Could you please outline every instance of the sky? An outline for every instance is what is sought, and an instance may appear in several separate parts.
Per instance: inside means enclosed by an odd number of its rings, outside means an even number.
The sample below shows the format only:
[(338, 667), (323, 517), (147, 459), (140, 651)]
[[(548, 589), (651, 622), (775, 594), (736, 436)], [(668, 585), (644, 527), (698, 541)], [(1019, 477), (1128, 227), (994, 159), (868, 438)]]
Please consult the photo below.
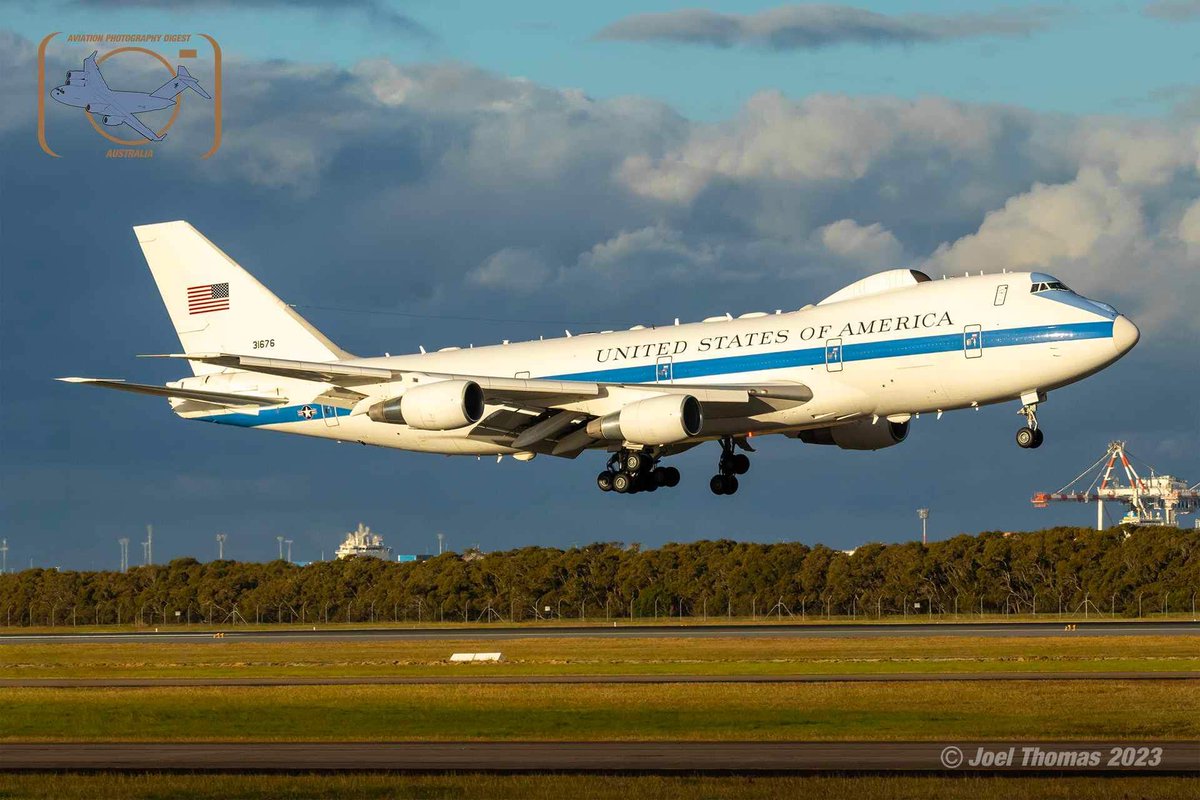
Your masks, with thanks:
[[(440, 531), (451, 547), (569, 546), (594, 541), (660, 543), (717, 537), (852, 546), (919, 536), (918, 507), (930, 507), (930, 537), (1093, 522), (1090, 507), (1031, 508), (1033, 491), (1058, 489), (1100, 456), (1112, 438), (1158, 470), (1200, 481), (1200, 382), (1194, 364), (1200, 333), (1200, 94), (1196, 80), (1200, 3), (1183, 0), (1086, 4), (510, 2), (56, 0), (0, 4), (0, 537), (9, 539), (9, 566), (115, 567), (123, 535), (137, 563), (146, 523), (155, 525), (155, 559), (216, 556), (216, 533), (228, 533), (227, 556), (274, 558), (279, 534), (291, 539), (297, 561), (332, 555), (344, 532), (365, 521), (399, 552), (430, 552)], [(179, 348), (130, 228), (134, 224), (186, 218), (350, 353), (372, 355), (778, 308), (798, 308), (874, 271), (904, 266), (941, 274), (1038, 268), (1130, 315), (1144, 332), (1138, 348), (1104, 373), (1054, 393), (1039, 413), (1047, 444), (1033, 452), (1014, 446), (1017, 403), (917, 420), (904, 444), (871, 454), (765, 437), (736, 498), (713, 497), (707, 487), (718, 448), (704, 445), (674, 459), (685, 479), (677, 490), (619, 498), (593, 488), (603, 456), (525, 462), (421, 455), (183, 422), (158, 401), (53, 383), (62, 374), (163, 382), (180, 377), (174, 365), (134, 357)], [(214, 106), (192, 95), (152, 159), (116, 159), (78, 111), (45, 100), (45, 132), (56, 159), (38, 146), (37, 43), (58, 30), (46, 52), (47, 89), (98, 45), (66, 43), (68, 33), (209, 33), (223, 50), (222, 146), (210, 159)], [(113, 86), (154, 86), (166, 75), (161, 65), (127, 52), (103, 67)], [(211, 51), (202, 43), (192, 71), (205, 86), (215, 81)]]

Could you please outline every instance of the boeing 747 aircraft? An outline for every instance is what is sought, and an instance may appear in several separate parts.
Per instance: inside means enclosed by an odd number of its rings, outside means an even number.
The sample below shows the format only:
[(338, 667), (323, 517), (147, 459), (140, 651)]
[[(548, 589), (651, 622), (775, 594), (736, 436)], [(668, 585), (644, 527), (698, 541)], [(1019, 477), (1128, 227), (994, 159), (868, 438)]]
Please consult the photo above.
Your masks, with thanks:
[(1049, 392), (1080, 380), (1114, 363), (1138, 342), (1139, 328), (1109, 305), (1082, 297), (1048, 274), (1016, 272), (934, 280), (918, 270), (898, 269), (869, 276), (799, 310), (714, 317), (701, 322), (582, 334), (562, 338), (397, 356), (359, 358), (339, 348), (186, 222), (176, 221), (133, 228), (184, 350), (160, 357), (187, 360), (194, 375), (160, 386), (77, 376), (60, 380), (165, 397), (176, 414), (187, 419), (441, 454), (575, 457), (589, 449), (607, 452), (607, 466), (596, 479), (600, 490), (628, 494), (678, 485), (680, 474), (662, 460), (708, 441), (720, 442), (720, 458), (709, 488), (718, 495), (733, 495), (750, 464), (751, 437), (778, 433), (805, 443), (871, 451), (904, 442), (914, 416), (1018, 400), (1025, 424), (1015, 435), (1021, 448), (1037, 448), (1044, 440), (1036, 411)]

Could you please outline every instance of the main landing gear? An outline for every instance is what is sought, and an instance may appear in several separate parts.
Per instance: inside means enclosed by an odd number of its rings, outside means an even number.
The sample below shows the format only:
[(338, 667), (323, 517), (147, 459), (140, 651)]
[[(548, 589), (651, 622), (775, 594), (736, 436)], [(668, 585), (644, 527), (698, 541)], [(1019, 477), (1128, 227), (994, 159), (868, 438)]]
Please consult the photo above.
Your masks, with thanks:
[(748, 456), (743, 453), (734, 453), (734, 443), (731, 437), (723, 437), (720, 441), (722, 450), (718, 465), (718, 474), (713, 476), (710, 480), (710, 490), (717, 495), (731, 495), (737, 492), (739, 485), (737, 475), (744, 475), (750, 469), (750, 461)]
[(597, 475), (597, 487), (604, 492), (614, 491), (621, 494), (632, 494), (644, 491), (654, 492), (660, 487), (671, 488), (677, 486), (681, 480), (678, 468), (657, 466), (659, 459), (646, 452), (622, 449), (611, 456), (606, 470)]
[(1039, 428), (1036, 414), (1037, 402), (1024, 404), (1018, 413), (1026, 418), (1026, 425), (1018, 430), (1015, 437), (1018, 446), (1024, 449), (1037, 449), (1043, 442), (1044, 438), (1043, 431)]

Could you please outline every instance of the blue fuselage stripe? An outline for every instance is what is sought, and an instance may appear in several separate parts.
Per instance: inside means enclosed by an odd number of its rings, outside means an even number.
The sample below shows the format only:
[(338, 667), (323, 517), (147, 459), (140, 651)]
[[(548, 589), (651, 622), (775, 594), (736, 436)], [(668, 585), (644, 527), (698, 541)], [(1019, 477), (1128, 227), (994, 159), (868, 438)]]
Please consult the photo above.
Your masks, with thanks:
[[(676, 362), (672, 365), (672, 380), (678, 380), (821, 365), (826, 362), (826, 345), (795, 350), (721, 357), (699, 360)], [(982, 349), (1112, 337), (1112, 321), (1081, 323), (1037, 326), (982, 332)], [(950, 334), (841, 345), (840, 361), (851, 362), (959, 351), (965, 348), (964, 332)], [(350, 410), (310, 403), (259, 410), (257, 414), (233, 413), (197, 418), (210, 422), (246, 427), (250, 427), (316, 420), (325, 415), (347, 416)], [(652, 383), (656, 381), (656, 363), (557, 375), (541, 376), (547, 379), (615, 383)], [(304, 413), (306, 406), (315, 412), (311, 417)]]
[[(798, 350), (722, 357), (673, 363), (672, 370), (674, 380), (819, 365), (826, 363), (826, 347), (822, 345)], [(982, 332), (983, 349), (1010, 346), (1111, 337), (1113, 324), (1106, 321), (1029, 327)], [(964, 333), (960, 333), (841, 345), (841, 362), (849, 362), (958, 351), (964, 349)], [(656, 364), (606, 369), (558, 375), (544, 376), (548, 379), (619, 383), (655, 382)]]

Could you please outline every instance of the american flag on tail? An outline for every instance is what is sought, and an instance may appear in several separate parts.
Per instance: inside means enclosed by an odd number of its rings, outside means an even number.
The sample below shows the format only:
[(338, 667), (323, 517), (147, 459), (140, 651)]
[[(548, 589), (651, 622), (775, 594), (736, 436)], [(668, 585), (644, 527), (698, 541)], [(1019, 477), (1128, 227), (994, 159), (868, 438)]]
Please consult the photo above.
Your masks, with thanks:
[(191, 315), (228, 310), (230, 301), (229, 282), (189, 287), (187, 291), (188, 305), (188, 311)]

